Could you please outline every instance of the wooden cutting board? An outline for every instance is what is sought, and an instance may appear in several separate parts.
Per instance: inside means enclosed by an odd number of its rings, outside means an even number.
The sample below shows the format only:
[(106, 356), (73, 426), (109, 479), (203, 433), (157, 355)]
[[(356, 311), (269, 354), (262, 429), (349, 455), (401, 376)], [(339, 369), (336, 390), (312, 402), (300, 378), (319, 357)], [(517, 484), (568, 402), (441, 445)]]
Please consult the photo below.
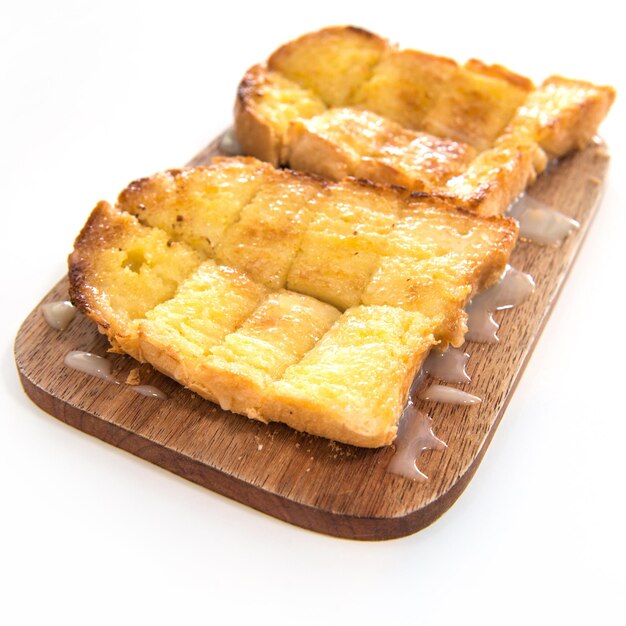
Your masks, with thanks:
[[(109, 344), (92, 323), (78, 315), (63, 333), (48, 327), (38, 305), (21, 326), (15, 345), (16, 362), (24, 389), (37, 405), (60, 420), (214, 491), (293, 524), (330, 535), (361, 540), (383, 540), (411, 534), (430, 524), (454, 503), (475, 473), (531, 354), (595, 213), (609, 159), (605, 148), (599, 141), (563, 160), (541, 176), (530, 191), (533, 197), (577, 220), (581, 226), (559, 247), (546, 247), (521, 241), (512, 255), (511, 265), (534, 276), (537, 288), (522, 306), (495, 314), (501, 324), (499, 344), (466, 344), (465, 348), (471, 355), (468, 367), (473, 382), (461, 387), (483, 399), (482, 403), (471, 407), (415, 402), (432, 417), (434, 433), (449, 445), (444, 451), (428, 451), (419, 458), (418, 466), (430, 479), (418, 483), (385, 471), (394, 451), (392, 447), (375, 450), (357, 448), (296, 432), (280, 424), (264, 425), (224, 411), (145, 365), (140, 368), (142, 383), (154, 385), (169, 395), (167, 401), (142, 397), (125, 385), (114, 385), (64, 367), (63, 358), (71, 350), (84, 350), (110, 358), (117, 379), (123, 381), (137, 363), (125, 355), (105, 355)], [(219, 152), (219, 137), (190, 162), (194, 165), (205, 163)], [(41, 303), (67, 299), (67, 282), (63, 278)]]

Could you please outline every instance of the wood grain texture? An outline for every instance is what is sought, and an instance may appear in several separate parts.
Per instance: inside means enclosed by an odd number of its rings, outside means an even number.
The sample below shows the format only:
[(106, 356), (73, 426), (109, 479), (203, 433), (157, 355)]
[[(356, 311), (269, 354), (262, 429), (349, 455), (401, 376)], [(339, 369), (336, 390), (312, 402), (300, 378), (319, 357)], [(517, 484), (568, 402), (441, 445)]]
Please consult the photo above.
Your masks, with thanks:
[[(133, 392), (128, 386), (111, 384), (64, 367), (63, 358), (70, 350), (84, 350), (105, 356), (109, 343), (83, 316), (77, 316), (66, 331), (60, 333), (46, 325), (38, 305), (22, 325), (15, 343), (16, 362), (25, 391), (38, 406), (68, 424), (219, 493), (298, 526), (340, 537), (364, 540), (383, 540), (409, 535), (430, 524), (454, 503), (474, 474), (490, 442), (579, 249), (597, 207), (609, 159), (605, 148), (599, 141), (561, 161), (538, 179), (531, 191), (532, 196), (579, 221), (582, 226), (559, 247), (545, 247), (520, 241), (511, 259), (512, 267), (531, 273), (538, 287), (529, 300), (517, 308), (495, 314), (501, 324), (499, 344), (465, 344), (471, 355), (468, 369), (473, 381), (460, 387), (484, 399), (480, 405), (468, 407), (416, 402), (417, 407), (432, 415), (434, 432), (449, 445), (446, 450), (423, 453), (417, 465), (430, 479), (419, 483), (385, 472), (394, 448), (362, 449), (303, 434), (279, 424), (266, 425), (223, 411), (145, 365), (141, 367), (141, 383), (154, 385), (168, 393), (169, 400), (148, 399)], [(124, 355), (109, 355), (117, 380), (124, 381), (136, 362)], [(194, 166), (206, 162), (219, 152), (219, 137), (189, 163)], [(67, 282), (65, 278), (43, 299), (43, 303), (67, 298)]]

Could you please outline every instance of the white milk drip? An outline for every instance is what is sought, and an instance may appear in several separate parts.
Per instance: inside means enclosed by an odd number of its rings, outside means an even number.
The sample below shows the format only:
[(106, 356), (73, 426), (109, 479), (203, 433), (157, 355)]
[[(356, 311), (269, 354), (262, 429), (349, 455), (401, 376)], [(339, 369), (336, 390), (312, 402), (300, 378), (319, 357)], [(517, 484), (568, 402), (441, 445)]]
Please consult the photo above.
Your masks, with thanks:
[(75, 316), (76, 312), (76, 308), (68, 301), (57, 301), (42, 305), (42, 311), (44, 318), (49, 325), (53, 328), (61, 331), (65, 330)]
[[(65, 356), (64, 361), (65, 365), (73, 369), (120, 386), (121, 384), (111, 373), (111, 362), (105, 358), (88, 352), (80, 351), (71, 351)], [(156, 387), (149, 385), (125, 385), (135, 392), (144, 396), (157, 399), (167, 399), (167, 395)]]
[(462, 390), (455, 388), (437, 384), (432, 384), (427, 388), (422, 390), (419, 394), (419, 399), (430, 401), (449, 404), (472, 405), (480, 403), (482, 399), (477, 396), (468, 393)]
[(153, 386), (149, 385), (128, 385), (133, 391), (141, 395), (148, 397), (159, 399), (167, 399), (168, 397), (164, 392), (157, 388)]
[(534, 279), (528, 274), (507, 266), (505, 271), (499, 283), (474, 297), (466, 308), (468, 315), (468, 332), (466, 336), (466, 340), (475, 342), (494, 343), (498, 341), (497, 332), (499, 325), (493, 318), (493, 312), (514, 307), (525, 301), (535, 289)]
[(524, 195), (510, 208), (509, 215), (517, 219), (520, 226), (519, 237), (538, 244), (556, 246), (561, 244), (569, 234), (581, 226), (578, 222), (560, 212), (549, 207), (528, 195)]
[(242, 150), (237, 140), (234, 129), (231, 127), (223, 134), (220, 140), (219, 145), (219, 150), (229, 155), (238, 155), (242, 154)]
[(443, 352), (432, 348), (422, 367), (423, 371), (429, 374), (433, 377), (448, 383), (466, 383), (472, 381), (466, 370), (467, 363), (470, 355), (459, 348), (450, 347)]
[(65, 365), (71, 368), (89, 375), (112, 382), (116, 384), (120, 384), (111, 374), (111, 364), (107, 359), (88, 352), (78, 351), (71, 351), (65, 356), (64, 361)]
[(398, 433), (395, 440), (395, 452), (387, 468), (388, 472), (416, 481), (424, 481), (429, 478), (418, 469), (416, 464), (422, 452), (426, 450), (443, 450), (448, 446), (432, 433), (432, 420), (428, 415), (416, 409), (413, 402), (409, 399), (399, 423)]

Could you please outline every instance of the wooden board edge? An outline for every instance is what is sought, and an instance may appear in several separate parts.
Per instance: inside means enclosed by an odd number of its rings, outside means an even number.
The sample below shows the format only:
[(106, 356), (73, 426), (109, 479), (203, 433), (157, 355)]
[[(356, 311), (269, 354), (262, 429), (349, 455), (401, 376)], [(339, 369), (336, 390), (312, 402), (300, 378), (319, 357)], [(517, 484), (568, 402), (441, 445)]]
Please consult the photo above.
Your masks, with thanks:
[(439, 500), (411, 515), (398, 518), (361, 518), (332, 513), (294, 502), (276, 494), (268, 492), (168, 448), (62, 401), (48, 393), (30, 380), (16, 359), (19, 378), (25, 393), (31, 401), (46, 413), (82, 432), (219, 494), (273, 517), (305, 529), (339, 538), (366, 541), (377, 541), (395, 539), (413, 534), (432, 523), (451, 506), (458, 496), (447, 498), (445, 505)]

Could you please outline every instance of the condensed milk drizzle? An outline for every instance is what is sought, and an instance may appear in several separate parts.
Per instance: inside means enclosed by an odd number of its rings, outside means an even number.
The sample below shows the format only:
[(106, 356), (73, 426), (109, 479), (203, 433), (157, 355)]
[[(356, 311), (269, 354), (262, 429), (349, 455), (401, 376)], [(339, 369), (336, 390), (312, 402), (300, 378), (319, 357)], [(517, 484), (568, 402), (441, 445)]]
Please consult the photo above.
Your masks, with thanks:
[[(105, 358), (88, 352), (80, 351), (71, 351), (65, 356), (64, 361), (66, 366), (89, 375), (99, 378), (116, 385), (123, 385), (111, 373), (111, 362)], [(147, 397), (159, 399), (167, 399), (167, 395), (157, 388), (149, 385), (124, 385), (139, 394)]]
[(519, 236), (523, 239), (543, 245), (559, 246), (569, 234), (580, 227), (578, 222), (560, 212), (549, 207), (528, 195), (524, 195), (510, 208), (509, 215), (517, 219), (520, 226)]
[[(466, 308), (468, 315), (468, 332), (465, 337), (469, 341), (492, 343), (498, 342), (497, 332), (500, 326), (493, 318), (494, 312), (514, 307), (525, 301), (536, 288), (532, 276), (507, 265), (499, 283), (473, 298)], [(467, 406), (481, 403), (481, 398), (459, 389), (436, 383), (423, 387), (427, 375), (447, 383), (469, 383), (471, 379), (466, 370), (469, 354), (458, 348), (449, 347), (444, 353), (433, 348), (411, 386), (411, 395), (416, 394), (421, 400)], [(399, 422), (398, 434), (395, 441), (396, 450), (386, 471), (417, 481), (427, 480), (426, 476), (417, 468), (416, 463), (424, 449), (442, 450), (447, 446), (433, 434), (431, 417), (416, 409), (410, 398)]]
[(428, 415), (416, 409), (413, 402), (409, 399), (399, 423), (398, 433), (395, 442), (395, 451), (390, 463), (387, 467), (387, 471), (415, 481), (425, 481), (429, 478), (417, 468), (417, 462), (422, 452), (429, 450), (443, 450), (448, 446), (432, 433), (432, 420)]
[(42, 313), (48, 325), (57, 330), (62, 331), (66, 329), (75, 316), (76, 312), (76, 308), (68, 300), (47, 303), (42, 306)]
[(481, 402), (481, 398), (456, 388), (438, 384), (433, 384), (419, 392), (419, 398), (423, 400), (448, 404), (471, 405), (477, 404)]
[(233, 156), (242, 154), (242, 150), (237, 140), (235, 133), (234, 128), (231, 127), (225, 132), (220, 139), (219, 144), (219, 150), (225, 154)]
[(495, 311), (502, 310), (514, 307), (522, 303), (531, 295), (535, 288), (534, 279), (528, 274), (507, 266), (500, 282), (489, 289), (479, 294), (472, 299), (466, 308), (468, 315), (468, 331), (465, 338), (469, 341), (488, 343), (495, 343), (499, 341), (497, 334), (500, 325), (494, 320), (493, 315)]
[(73, 369), (115, 384), (121, 384), (111, 375), (111, 364), (107, 359), (88, 352), (78, 351), (71, 351), (65, 357), (64, 361), (65, 365)]
[(422, 371), (433, 377), (442, 381), (450, 383), (466, 383), (472, 381), (466, 370), (467, 363), (470, 355), (459, 348), (450, 347), (443, 352), (432, 348), (422, 367)]
[(149, 385), (128, 385), (132, 390), (141, 395), (148, 397), (159, 399), (167, 399), (168, 397), (164, 392), (157, 388), (153, 386)]

